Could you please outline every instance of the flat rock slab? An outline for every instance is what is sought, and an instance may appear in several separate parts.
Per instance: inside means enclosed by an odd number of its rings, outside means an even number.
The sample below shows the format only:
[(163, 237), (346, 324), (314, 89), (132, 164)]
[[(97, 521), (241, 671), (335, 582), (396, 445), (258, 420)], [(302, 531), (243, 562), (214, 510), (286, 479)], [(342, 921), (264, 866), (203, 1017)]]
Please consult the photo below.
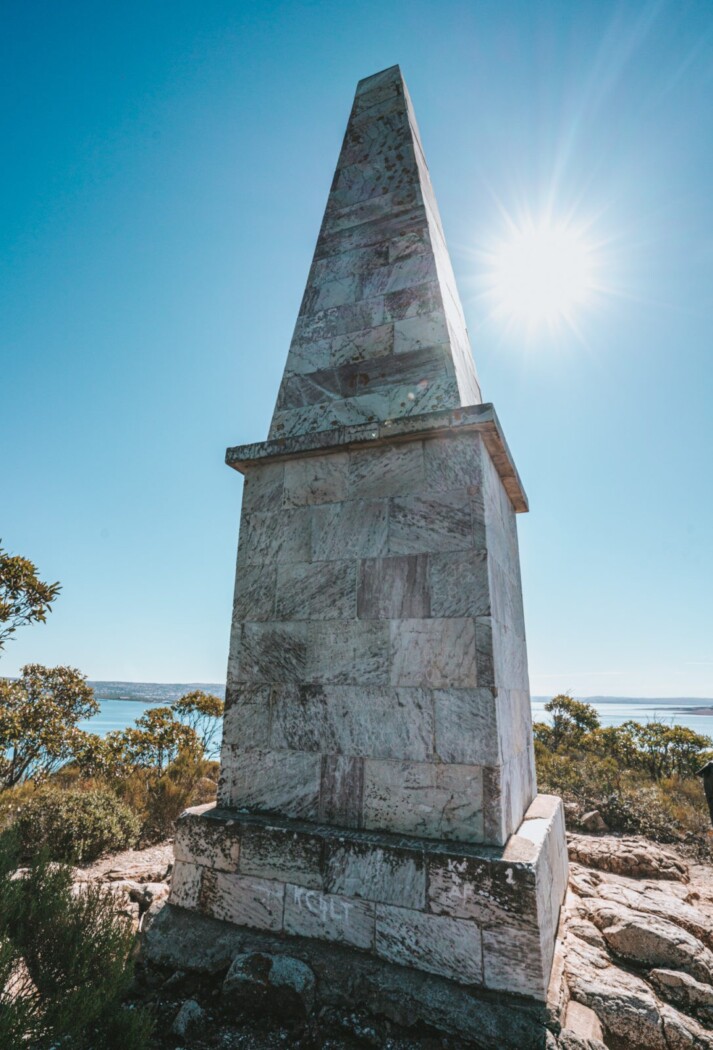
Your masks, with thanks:
[(173, 864), (173, 839), (142, 850), (127, 850), (99, 860), (88, 866), (76, 869), (75, 881), (113, 881), (126, 880), (143, 883), (162, 882), (167, 878)]
[(671, 850), (644, 839), (608, 836), (597, 837), (569, 834), (567, 838), (570, 859), (588, 867), (634, 878), (664, 879), (689, 882), (689, 867)]

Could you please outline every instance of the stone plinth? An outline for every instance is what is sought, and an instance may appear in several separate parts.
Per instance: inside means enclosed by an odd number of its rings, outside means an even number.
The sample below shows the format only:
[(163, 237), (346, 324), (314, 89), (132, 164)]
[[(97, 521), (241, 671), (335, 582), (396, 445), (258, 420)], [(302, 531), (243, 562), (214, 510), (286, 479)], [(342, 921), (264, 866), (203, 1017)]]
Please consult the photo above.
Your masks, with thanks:
[(457, 844), (381, 832), (347, 831), (323, 824), (253, 815), (229, 807), (187, 812), (180, 820), (175, 843), (176, 862), (170, 901), (173, 905), (250, 929), (330, 942), (360, 950), (389, 962), (435, 974), (472, 987), (511, 992), (544, 1001), (547, 990), (559, 910), (568, 875), (561, 800), (542, 794), (533, 802), (519, 827), (502, 848)]
[[(258, 937), (309, 945), (311, 965), (326, 951), (352, 952), (383, 987), (402, 987), (384, 974), (390, 966), (468, 990), (468, 997), (434, 992), (437, 1001), (473, 1020), (476, 999), (490, 1018), (494, 997), (544, 1002), (567, 870), (562, 807), (557, 799), (537, 797), (516, 522), (528, 503), (493, 408), (482, 402), (464, 319), (411, 104), (398, 66), (359, 83), (266, 443), (228, 449), (227, 463), (245, 475), (228, 671), (218, 809), (184, 817), (178, 831), (170, 915), (193, 913), (202, 931), (219, 921), (227, 931), (221, 945)], [(156, 958), (171, 952), (170, 917), (146, 945)], [(498, 1020), (499, 1046), (513, 1045)]]

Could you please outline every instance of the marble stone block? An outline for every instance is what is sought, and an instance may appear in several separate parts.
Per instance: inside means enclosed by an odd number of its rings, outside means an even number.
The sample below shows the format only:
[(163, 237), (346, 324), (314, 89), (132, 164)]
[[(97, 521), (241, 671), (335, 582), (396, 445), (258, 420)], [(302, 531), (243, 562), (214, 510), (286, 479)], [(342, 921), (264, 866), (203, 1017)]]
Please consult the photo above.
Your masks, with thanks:
[(357, 567), (354, 560), (342, 561), (333, 560), (324, 562), (300, 563), (284, 563), (278, 566), (276, 588), (275, 616), (279, 621), (302, 620), (350, 619), (356, 615), (357, 603)]
[(374, 906), (371, 902), (330, 894), (325, 894), (299, 886), (286, 886), (284, 924), (285, 933), (339, 942), (363, 949), (372, 949), (374, 942)]
[(437, 617), (476, 617), (489, 615), (491, 610), (491, 596), (488, 573), (488, 558), (486, 550), (468, 550), (434, 554), (429, 557), (429, 588), (432, 616)]
[(395, 620), (390, 622), (391, 638), (391, 680), (393, 685), (441, 688), (454, 687), (473, 688), (477, 685), (476, 666), (475, 625), (472, 618), (421, 619)]
[(270, 743), (271, 701), (272, 691), (270, 686), (251, 686), (229, 683), (226, 693), (226, 703), (223, 724), (223, 743), (245, 749), (269, 749)]
[(275, 615), (275, 602), (277, 567), (276, 563), (265, 562), (261, 563), (237, 566), (233, 611), (233, 621), (237, 629), (244, 620), (260, 621), (273, 620)]
[(350, 558), (366, 558), (377, 557), (386, 553), (388, 534), (388, 502), (384, 500), (353, 500), (347, 502), (316, 507), (313, 511), (312, 558), (315, 562)]
[(433, 690), (435, 739), (434, 750), (440, 762), (488, 766), (497, 764), (501, 760), (497, 729), (497, 702), (491, 688), (451, 688)]
[(471, 842), (483, 842), (483, 803), (482, 770), (479, 766), (406, 762), (366, 759), (364, 774), (364, 827), (381, 829), (433, 838)]
[(171, 878), (170, 900), (172, 904), (184, 908), (194, 910), (198, 909), (201, 890), (202, 877), (205, 869), (196, 863), (191, 863), (176, 859)]
[(333, 453), (323, 456), (314, 456), (303, 459), (289, 461), (285, 464), (284, 493), (284, 506), (299, 506), (307, 504), (339, 502), (347, 498), (348, 486), (349, 457), (347, 453)]
[(360, 619), (405, 619), (430, 617), (431, 603), (429, 581), (429, 562), (428, 555), (417, 555), (361, 560), (359, 568), (357, 603), (357, 614)]
[(282, 929), (285, 898), (285, 885), (275, 881), (230, 874), (210, 869), (204, 871), (200, 900), (200, 910), (209, 916), (252, 928), (267, 930), (278, 930)]
[(387, 849), (373, 844), (344, 840), (329, 847), (325, 863), (325, 886), (328, 892), (424, 911), (426, 903), (426, 865), (419, 853)]
[(278, 510), (282, 507), (284, 476), (284, 466), (282, 462), (255, 465), (247, 471), (243, 485), (243, 512), (248, 513), (258, 511), (267, 511)]
[(375, 498), (383, 498), (413, 491), (422, 482), (424, 469), (422, 444), (418, 441), (354, 452), (350, 458), (350, 489), (352, 498), (366, 499)]
[(387, 685), (389, 680), (389, 624), (379, 621), (342, 620), (337, 623), (329, 622), (315, 622), (310, 625), (310, 648), (306, 680), (317, 683), (376, 685)]
[(278, 511), (259, 511), (242, 514), (238, 556), (238, 565), (271, 563), (285, 561), (305, 561), (310, 559), (311, 535), (311, 520), (309, 507), (301, 507), (292, 509), (282, 509)]
[(240, 838), (237, 825), (230, 822), (220, 823), (216, 822), (208, 823), (189, 817), (178, 825), (174, 842), (174, 855), (176, 861), (186, 865), (200, 865), (227, 872), (236, 872), (240, 855)]
[(431, 497), (420, 495), (397, 497), (390, 500), (388, 546), (389, 554), (414, 554), (430, 552), (459, 551), (471, 549), (473, 543), (470, 500), (466, 492), (458, 491)]
[[(562, 804), (551, 796), (537, 796), (524, 820), (503, 848), (340, 827), (280, 817), (271, 819), (231, 808), (199, 808), (180, 817), (177, 836), (183, 842), (189, 825), (192, 854), (205, 863), (177, 861), (171, 902), (247, 928), (271, 930), (283, 936), (323, 940), (349, 945), (409, 968), (436, 973), (463, 984), (507, 991), (544, 1002), (559, 908), (568, 878)], [(238, 872), (220, 872), (212, 865), (211, 845), (228, 837), (239, 842)], [(206, 839), (204, 847), (197, 841), (202, 833)]]
[(364, 768), (363, 758), (338, 754), (326, 754), (322, 756), (319, 809), (319, 820), (346, 828), (360, 827), (362, 823)]
[(321, 761), (319, 755), (295, 751), (247, 750), (224, 746), (220, 768), (226, 780), (220, 798), (222, 803), (249, 810), (268, 813), (275, 812), (294, 817), (316, 818), (318, 811)]
[(237, 680), (249, 683), (282, 683), (301, 681), (307, 668), (309, 627), (305, 622), (277, 622), (260, 623), (244, 622), (237, 646)]
[(255, 824), (246, 826), (242, 831), (240, 865), (241, 874), (318, 889), (324, 889), (323, 862), (324, 847), (322, 838), (305, 832), (298, 834), (292, 830), (277, 826)]
[(464, 984), (482, 983), (483, 972), (481, 934), (476, 924), (455, 919), (428, 915), (407, 909), (384, 905), (376, 905), (376, 951), (379, 956), (395, 963), (442, 975)]

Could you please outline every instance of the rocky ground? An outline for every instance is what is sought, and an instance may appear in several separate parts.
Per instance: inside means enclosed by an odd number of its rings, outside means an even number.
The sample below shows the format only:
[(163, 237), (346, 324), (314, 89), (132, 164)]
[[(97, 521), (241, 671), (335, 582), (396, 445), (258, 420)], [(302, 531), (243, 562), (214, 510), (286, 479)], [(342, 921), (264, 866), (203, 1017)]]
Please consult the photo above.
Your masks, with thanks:
[[(562, 1030), (548, 1038), (548, 1050), (702, 1050), (713, 1047), (713, 868), (690, 863), (674, 851), (644, 840), (606, 835), (570, 835), (571, 872), (555, 968), (565, 981), (565, 1006)], [(398, 1032), (385, 1021), (327, 1011), (310, 1016), (310, 971), (301, 963), (271, 970), (270, 961), (256, 956), (236, 959), (228, 974), (209, 978), (183, 972), (166, 973), (138, 964), (135, 1001), (150, 1003), (159, 1016), (157, 1050), (210, 1050), (294, 1048), (352, 1048), (372, 1046), (401, 1050), (465, 1049), (470, 1044), (432, 1032)], [(169, 888), (172, 846), (169, 842), (145, 851), (129, 851), (75, 872), (77, 881), (99, 880), (110, 885), (139, 930), (163, 907)]]

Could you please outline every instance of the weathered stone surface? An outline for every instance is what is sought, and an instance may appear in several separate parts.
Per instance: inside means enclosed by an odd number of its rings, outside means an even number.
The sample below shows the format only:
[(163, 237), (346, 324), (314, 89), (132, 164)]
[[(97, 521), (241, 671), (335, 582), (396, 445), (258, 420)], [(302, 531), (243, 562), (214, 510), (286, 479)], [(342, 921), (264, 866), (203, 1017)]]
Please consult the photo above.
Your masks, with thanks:
[(365, 763), (364, 782), (364, 827), (378, 828), (435, 838), (473, 842), (481, 842), (483, 837), (482, 806), (482, 771), (479, 766), (457, 765), (435, 765), (427, 763), (383, 761), (367, 759)]
[(634, 881), (617, 876), (606, 875), (572, 864), (571, 869), (571, 881), (577, 893), (583, 897), (595, 897), (625, 906), (638, 912), (663, 915), (694, 936), (710, 949), (713, 949), (713, 918), (694, 903), (688, 903), (688, 885), (661, 881)]
[(286, 941), (282, 936), (237, 927), (168, 906), (156, 919), (142, 949), (150, 959), (168, 968), (182, 968), (187, 957), (199, 972), (214, 973), (226, 969), (236, 954), (256, 952), (272, 956), (286, 954), (308, 964), (317, 977), (317, 1007), (324, 1005), (349, 1013), (361, 1008), (411, 1029), (420, 1024), (426, 1024), (464, 1040), (472, 1040), (476, 1046), (501, 1050), (542, 1050), (547, 1045), (545, 1024), (553, 1022), (544, 1004), (503, 993), (494, 994), (435, 975), (386, 961), (362, 951), (355, 952), (337, 943), (291, 937)]
[(241, 874), (296, 884), (311, 888), (321, 889), (323, 885), (323, 842), (318, 836), (311, 836), (306, 833), (298, 834), (290, 830), (274, 826), (248, 825), (242, 831), (240, 869)]
[(705, 1025), (713, 1030), (713, 988), (710, 984), (702, 983), (683, 971), (656, 968), (651, 971), (648, 976), (650, 981), (661, 998), (698, 1018)]
[(435, 753), (442, 762), (481, 765), (495, 765), (501, 756), (498, 741), (496, 703), (492, 689), (452, 688), (434, 690)]
[[(485, 986), (494, 989), (508, 991), (543, 999), (546, 994), (551, 962), (551, 952), (553, 947), (543, 951), (542, 935), (539, 929), (525, 929), (500, 924), (482, 931), (484, 980)], [(514, 958), (518, 960), (517, 968), (513, 966)]]
[(598, 810), (593, 810), (582, 815), (579, 822), (582, 828), (589, 832), (603, 832), (608, 830), (606, 823)]
[(395, 497), (391, 502), (389, 518), (388, 550), (390, 555), (415, 554), (431, 552), (464, 551), (473, 547), (470, 498), (461, 490), (449, 493), (442, 493), (432, 497), (419, 495)]
[(663, 847), (642, 839), (628, 838), (593, 838), (577, 835), (568, 835), (567, 839), (570, 858), (580, 864), (597, 869), (631, 877), (672, 879), (687, 882), (689, 877), (687, 867), (675, 853)]
[(429, 584), (432, 615), (436, 617), (473, 617), (490, 615), (490, 594), (487, 559), (487, 552), (483, 550), (468, 550), (448, 553), (432, 554), (429, 560)]
[(313, 508), (312, 558), (316, 561), (351, 558), (374, 558), (386, 553), (388, 537), (388, 502), (384, 500), (353, 500), (342, 503), (321, 506)]
[(311, 540), (311, 510), (308, 506), (293, 509), (281, 509), (277, 511), (267, 511), (247, 512), (242, 514), (238, 553), (238, 566), (290, 561), (309, 561)]
[(186, 1037), (192, 1029), (196, 1028), (204, 1021), (205, 1015), (203, 1010), (195, 1000), (189, 999), (184, 1002), (178, 1012), (173, 1022), (171, 1031), (175, 1035), (182, 1039)]
[(442, 975), (464, 984), (481, 983), (483, 978), (481, 935), (478, 927), (473, 923), (445, 917), (427, 915), (407, 909), (384, 905), (376, 905), (376, 953), (392, 962)]
[(361, 898), (377, 902), (398, 905), (409, 909), (424, 910), (426, 902), (426, 865), (422, 857), (412, 852), (385, 849), (374, 844), (344, 840), (328, 848), (325, 870), (325, 883), (327, 891), (345, 896)]
[(359, 619), (404, 619), (429, 617), (431, 613), (431, 606), (428, 573), (428, 558), (425, 554), (397, 557), (361, 560), (359, 571), (357, 607)]
[[(386, 395), (381, 406), (374, 406), (372, 390), (388, 389), (400, 372), (408, 377), (406, 362), (391, 364), (391, 358), (422, 355), (411, 380), (420, 396), (425, 389), (438, 402), (427, 386), (434, 367), (448, 376), (451, 386), (442, 403), (451, 406), (480, 401), (480, 393), (437, 208), (411, 108), (399, 71), (393, 70), (390, 83), (369, 93), (374, 103), (361, 109), (357, 98), (343, 144), (291, 348), (270, 435), (315, 425), (297, 414), (305, 398), (322, 409), (325, 425), (334, 425), (327, 414), (335, 402), (353, 402), (358, 411), (367, 398), (376, 419), (390, 418), (391, 399)], [(350, 371), (352, 355), (345, 357), (330, 342), (343, 334), (370, 330), (380, 332), (376, 354), (368, 345), (358, 356), (361, 371)], [(396, 334), (393, 324), (425, 313), (429, 319), (419, 333), (405, 325)]]
[(209, 916), (239, 925), (266, 930), (281, 930), (285, 898), (285, 886), (281, 882), (231, 874), (205, 869), (200, 897), (200, 909)]
[(195, 910), (198, 906), (201, 889), (202, 878), (204, 869), (195, 864), (177, 861), (174, 866), (171, 881), (170, 902), (176, 906)]
[(269, 813), (274, 812), (294, 817), (317, 818), (321, 764), (319, 755), (292, 751), (267, 751), (255, 749), (245, 750), (224, 745), (221, 762), (221, 783), (219, 787), (219, 799), (222, 804)]
[(564, 1020), (566, 1029), (577, 1036), (582, 1040), (603, 1044), (603, 1032), (601, 1023), (594, 1011), (582, 1004), (570, 1001), (567, 1006)]
[(304, 677), (307, 665), (308, 649), (308, 624), (300, 622), (282, 623), (278, 622), (262, 623), (246, 622), (243, 626), (236, 642), (237, 655), (235, 676), (237, 680), (252, 684), (265, 683), (281, 683), (299, 681)]
[(271, 741), (274, 747), (321, 751), (326, 754), (379, 757), (425, 761), (433, 756), (433, 700), (431, 691), (412, 687), (395, 689), (375, 686), (339, 685), (312, 685), (295, 689), (290, 687), (273, 690), (272, 729)]
[(325, 894), (298, 886), (287, 886), (285, 897), (284, 928), (286, 932), (295, 935), (342, 943), (366, 950), (374, 947), (374, 905), (369, 902), (332, 894)]
[(232, 745), (244, 750), (255, 748), (267, 750), (270, 745), (270, 722), (272, 689), (268, 686), (249, 686), (229, 682), (226, 691), (226, 704), (223, 722), (223, 742), (227, 745)]
[(608, 946), (616, 955), (647, 967), (680, 969), (702, 982), (713, 983), (713, 954), (700, 943), (696, 938), (665, 918), (649, 914), (645, 916), (624, 906), (606, 901), (588, 899), (582, 903), (585, 913), (601, 932)]
[(468, 618), (448, 618), (444, 619), (422, 619), (396, 620), (391, 622), (391, 683), (396, 686), (420, 686), (440, 689), (449, 687), (472, 688), (476, 687), (475, 630), (474, 620)]
[(322, 756), (319, 809), (319, 820), (349, 828), (360, 827), (362, 823), (364, 764), (361, 758), (342, 755), (327, 754)]
[(277, 575), (275, 613), (279, 620), (324, 620), (353, 618), (356, 614), (357, 600), (356, 580), (357, 576), (356, 565), (352, 560), (303, 563), (288, 563), (279, 565)]
[(327, 455), (307, 457), (303, 459), (290, 461), (285, 464), (284, 495), (284, 505), (289, 506), (338, 502), (348, 498), (348, 485), (349, 457), (347, 453), (332, 453)]
[(485, 859), (461, 857), (456, 855), (432, 858), (429, 863), (428, 884), (429, 909), (435, 913), (473, 920), (485, 926), (508, 923), (532, 930), (537, 928), (537, 913), (535, 887), (535, 873), (532, 866), (521, 863), (509, 865), (494, 865)]
[(237, 826), (232, 822), (221, 823), (202, 820), (185, 813), (183, 818), (178, 822), (174, 844), (174, 853), (177, 862), (202, 865), (223, 871), (233, 872), (237, 870), (240, 853), (240, 839)]
[(343, 620), (336, 623), (317, 622), (310, 625), (310, 640), (309, 661), (305, 677), (307, 681), (326, 684), (387, 685), (389, 681), (389, 624), (378, 621)]
[(286, 955), (272, 955), (264, 953), (244, 952), (235, 956), (223, 982), (221, 992), (224, 999), (232, 1005), (238, 1005), (248, 1012), (267, 1012), (272, 1015), (304, 1017), (310, 1013), (314, 1004), (316, 984), (315, 976), (310, 967), (300, 960)]

